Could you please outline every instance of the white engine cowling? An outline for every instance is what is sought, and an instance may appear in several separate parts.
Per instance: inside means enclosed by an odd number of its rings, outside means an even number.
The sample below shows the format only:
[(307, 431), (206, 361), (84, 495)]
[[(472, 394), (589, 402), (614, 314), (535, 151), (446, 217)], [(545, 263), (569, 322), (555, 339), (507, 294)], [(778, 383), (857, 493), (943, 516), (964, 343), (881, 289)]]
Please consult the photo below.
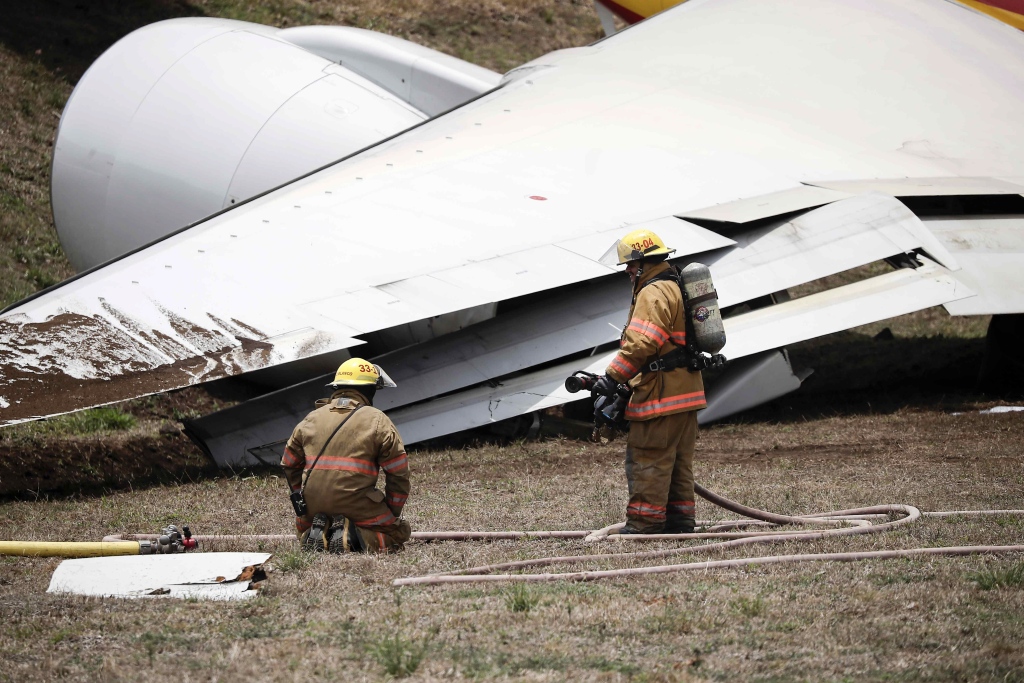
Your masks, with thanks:
[[(208, 18), (188, 18), (164, 21), (139, 29), (112, 46), (90, 67), (73, 92), (62, 115), (54, 150), (51, 195), (55, 223), (63, 248), (75, 269), (85, 270), (158, 239), (218, 211), (301, 176), (417, 124), (428, 116), (388, 89), (391, 84), (376, 76), (407, 69), (411, 51), (422, 67), (434, 52), (396, 39), (383, 40), (382, 58), (368, 78), (284, 39), (286, 31), (250, 23)], [(480, 77), (468, 82), (451, 58), (437, 53), (437, 62), (454, 74), (468, 96), (492, 87), (500, 77), (468, 64), (461, 71)], [(355, 29), (337, 29), (329, 36), (343, 43)], [(362, 31), (356, 36), (363, 45), (375, 34)]]

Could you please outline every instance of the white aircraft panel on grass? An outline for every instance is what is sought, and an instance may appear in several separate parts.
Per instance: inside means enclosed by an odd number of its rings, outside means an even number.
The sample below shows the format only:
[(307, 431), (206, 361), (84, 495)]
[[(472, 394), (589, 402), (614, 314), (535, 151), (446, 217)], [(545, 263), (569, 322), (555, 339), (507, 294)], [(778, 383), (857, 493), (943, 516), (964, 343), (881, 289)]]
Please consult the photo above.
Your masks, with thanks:
[(254, 576), (271, 557), (271, 553), (233, 552), (204, 552), (163, 556), (158, 555), (98, 557), (63, 560), (53, 572), (47, 592), (98, 597), (131, 598), (177, 598), (197, 600), (241, 600), (253, 598), (259, 594)]
[[(509, 73), (500, 88), (320, 171), (236, 207), (22, 303), (0, 317), (0, 424), (48, 414), (31, 392), (69, 377), (83, 385), (60, 409), (71, 410), (96, 404), (89, 387), (103, 385), (104, 403), (348, 348), (360, 336), (438, 315), (587, 281), (612, 272), (598, 263), (596, 236), (618, 235), (636, 225), (688, 226), (665, 218), (746, 201), (736, 219), (758, 216), (749, 201), (779, 193), (761, 212), (805, 209), (830, 196), (838, 200), (789, 223), (792, 229), (822, 217), (821, 230), (882, 222), (884, 230), (865, 230), (845, 243), (785, 243), (775, 265), (769, 252), (758, 266), (790, 286), (857, 260), (881, 258), (885, 251), (919, 249), (941, 263), (956, 267), (915, 217), (882, 212), (858, 223), (847, 209), (861, 205), (869, 213), (882, 206), (880, 199), (808, 191), (805, 184), (869, 178), (1014, 178), (1024, 176), (1024, 130), (1008, 123), (1024, 120), (1024, 40), (1019, 32), (951, 4), (924, 0), (806, 2), (800, 0), (693, 0), (587, 48), (557, 52)], [(959, 299), (954, 272), (933, 280), (943, 294), (907, 284), (888, 313)], [(738, 244), (715, 251), (723, 272), (756, 240), (738, 225), (720, 234)], [(817, 294), (829, 332), (861, 323), (862, 315), (829, 315), (841, 299)], [(761, 274), (722, 296), (737, 304), (775, 281)], [(254, 343), (260, 347), (242, 363), (201, 363), (238, 353)], [(146, 348), (130, 362), (108, 357), (106, 348)], [(48, 356), (21, 353), (45, 328)], [(94, 321), (89, 345), (70, 343), (83, 320)], [(531, 403), (503, 396), (501, 412)]]

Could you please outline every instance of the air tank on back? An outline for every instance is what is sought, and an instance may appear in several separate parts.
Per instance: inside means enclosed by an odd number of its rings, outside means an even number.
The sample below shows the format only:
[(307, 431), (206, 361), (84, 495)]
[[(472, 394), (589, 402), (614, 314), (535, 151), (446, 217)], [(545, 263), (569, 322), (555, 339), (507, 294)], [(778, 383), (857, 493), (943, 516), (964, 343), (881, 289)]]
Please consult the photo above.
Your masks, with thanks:
[(726, 336), (717, 297), (709, 268), (703, 264), (694, 261), (681, 270), (690, 324), (694, 333), (697, 350), (713, 355), (719, 353), (726, 343)]
[[(405, 41), (350, 28), (318, 27), (319, 45), (301, 47), (287, 40), (288, 31), (244, 22), (205, 18), (185, 18), (160, 22), (134, 31), (106, 51), (83, 76), (64, 109), (54, 148), (51, 195), (55, 225), (64, 250), (75, 269), (85, 270), (149, 243), (223, 209), (322, 167), (423, 121), (430, 114), (411, 104), (409, 93), (394, 94), (391, 82), (404, 84), (417, 63), (436, 78), (457, 82), (441, 95), (465, 99), (496, 85), (499, 75)], [(367, 78), (341, 64), (354, 44), (362, 56), (375, 37), (382, 38)], [(298, 43), (310, 33), (292, 30)]]

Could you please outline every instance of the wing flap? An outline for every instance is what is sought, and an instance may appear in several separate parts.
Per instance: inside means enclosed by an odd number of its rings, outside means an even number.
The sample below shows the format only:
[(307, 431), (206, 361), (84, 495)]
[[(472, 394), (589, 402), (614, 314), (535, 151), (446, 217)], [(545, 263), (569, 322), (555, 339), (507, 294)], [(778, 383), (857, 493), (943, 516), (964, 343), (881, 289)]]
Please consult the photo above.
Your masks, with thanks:
[(755, 229), (735, 236), (737, 247), (720, 255), (713, 263), (712, 268), (721, 305), (728, 306), (811, 281), (928, 245), (930, 252), (937, 251), (947, 264), (953, 261), (914, 214), (896, 199), (880, 194), (867, 194), (838, 201), (808, 212), (786, 222)]
[(739, 358), (772, 348), (776, 348), (839, 331), (973, 296), (973, 292), (942, 266), (924, 259), (925, 265), (915, 269), (902, 269), (848, 285), (759, 309), (726, 320), (727, 342), (723, 352), (728, 358)]
[[(726, 321), (728, 343), (725, 349), (730, 358), (738, 358), (770, 349), (974, 295), (940, 265), (930, 262), (918, 269), (905, 269), (731, 318)], [(429, 402), (398, 409), (389, 413), (408, 444), (457, 431), (486, 424), (585, 397), (568, 393), (564, 386), (565, 377), (578, 369), (602, 374), (615, 353), (608, 353), (587, 359), (572, 361), (513, 378), (495, 387), (480, 387)]]
[(680, 218), (699, 219), (725, 223), (742, 224), (803, 210), (814, 208), (853, 196), (852, 193), (819, 187), (802, 185), (798, 187), (753, 197), (740, 199), (700, 209), (687, 211), (679, 214)]

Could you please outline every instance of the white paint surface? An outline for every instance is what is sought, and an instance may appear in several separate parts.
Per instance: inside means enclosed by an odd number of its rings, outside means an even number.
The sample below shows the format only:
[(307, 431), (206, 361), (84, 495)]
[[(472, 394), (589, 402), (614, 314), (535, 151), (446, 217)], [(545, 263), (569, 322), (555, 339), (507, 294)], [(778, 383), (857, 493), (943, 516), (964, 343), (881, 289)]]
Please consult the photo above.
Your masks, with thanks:
[(123, 556), (63, 560), (52, 575), (47, 593), (68, 593), (99, 597), (117, 597), (128, 598), (161, 597), (192, 598), (214, 600), (237, 600), (255, 597), (259, 592), (251, 589), (251, 582), (236, 580), (246, 567), (264, 564), (272, 555), (267, 553), (190, 553), (167, 555)]
[[(805, 183), (878, 178), (1024, 178), (1024, 36), (954, 4), (927, 0), (725, 0), (691, 1), (590, 47), (545, 56), (509, 76), (504, 87), (352, 158), (237, 208), (23, 304), (4, 316), (7, 322), (40, 322), (61, 311), (109, 318), (108, 306), (129, 312), (154, 329), (169, 329), (159, 311), (174, 311), (205, 327), (208, 317), (242, 320), (276, 343), (271, 353), (238, 363), (238, 372), (344, 348), (359, 334), (465, 308), (590, 279), (610, 271), (559, 244), (707, 207), (799, 188)], [(128, 366), (50, 346), (51, 355), (14, 352), (2, 359), (26, 372), (93, 373), (116, 380)], [(141, 354), (134, 371), (161, 368), (167, 359)], [(821, 311), (833, 330), (860, 323)], [(816, 254), (832, 261), (844, 247), (824, 244)], [(767, 255), (761, 269), (789, 275)], [(10, 349), (26, 348), (30, 340), (12, 334)], [(929, 294), (905, 305), (912, 308), (932, 299)], [(191, 383), (219, 375), (198, 372)]]

